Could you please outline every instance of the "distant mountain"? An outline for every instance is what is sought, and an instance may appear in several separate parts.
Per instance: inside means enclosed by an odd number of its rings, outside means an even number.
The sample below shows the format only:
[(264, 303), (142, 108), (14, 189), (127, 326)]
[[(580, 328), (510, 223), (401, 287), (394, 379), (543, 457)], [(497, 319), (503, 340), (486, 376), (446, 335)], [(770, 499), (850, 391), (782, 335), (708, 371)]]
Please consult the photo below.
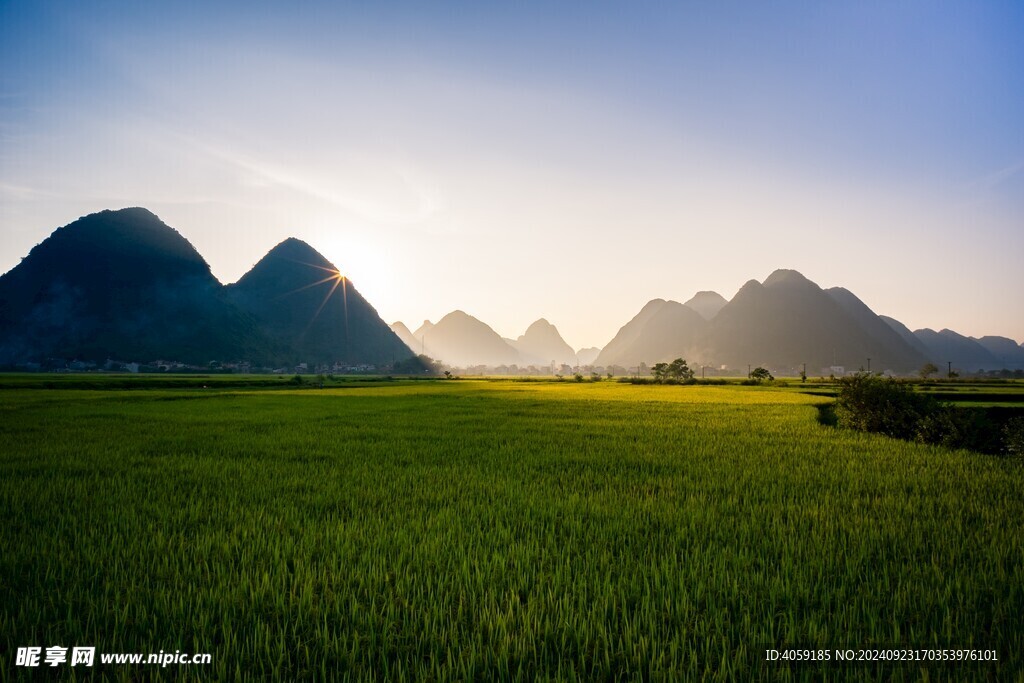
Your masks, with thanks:
[(0, 363), (10, 363), (55, 358), (103, 361), (109, 358), (122, 361), (166, 359), (197, 363), (219, 360), (268, 358), (275, 352), (274, 346), (257, 327), (253, 319), (229, 304), (206, 262), (186, 239), (146, 209), (131, 208), (92, 214), (59, 229), (30, 252), (19, 265), (0, 278)]
[(420, 327), (413, 333), (414, 339), (421, 340), (425, 334), (429, 333), (430, 330), (433, 329), (434, 325), (430, 320), (424, 320)]
[(912, 331), (899, 321), (893, 318), (883, 315), (879, 315), (879, 318), (891, 328), (905, 341), (927, 359), (928, 356), (928, 349), (924, 344)]
[(542, 318), (530, 325), (524, 334), (511, 344), (519, 353), (521, 357), (520, 363), (530, 365), (547, 366), (552, 363), (576, 365), (576, 353), (563, 339), (554, 325)]
[(389, 326), (390, 328), (408, 348), (416, 354), (420, 354), (420, 344), (413, 334), (404, 323), (400, 321), (396, 321)]
[[(691, 361), (708, 329), (708, 323), (702, 315), (692, 308), (674, 301), (666, 301), (654, 306), (650, 303), (636, 318), (621, 329), (619, 334), (604, 348), (595, 361), (595, 365), (606, 366), (617, 365), (625, 367), (635, 366), (642, 361), (648, 364), (664, 361), (670, 361), (680, 356)], [(639, 320), (640, 328), (635, 335), (632, 328)], [(649, 311), (649, 315), (643, 316), (644, 311)]]
[(287, 347), (294, 362), (330, 364), (335, 362), (381, 364), (410, 357), (412, 352), (387, 325), (347, 278), (341, 275), (336, 267), (306, 243), (291, 237), (276, 246), (236, 283), (227, 287), (228, 298), (237, 306), (255, 317), (265, 334)]
[(887, 326), (857, 298), (844, 290), (833, 291), (831, 295), (796, 271), (783, 269), (774, 272), (761, 284), (749, 281), (712, 321), (713, 329), (705, 352), (714, 362), (741, 368), (748, 364), (785, 369), (796, 369), (805, 363), (811, 374), (834, 364), (851, 369), (867, 366), (869, 357), (872, 369), (908, 372), (919, 367), (925, 360), (897, 334), (890, 334)]
[(459, 310), (446, 315), (434, 325), (427, 320), (413, 335), (418, 340), (424, 340), (430, 356), (451, 366), (464, 367), (479, 365), (495, 366), (517, 364), (521, 363), (520, 354), (500, 337), (494, 330), (479, 320)]
[(717, 314), (728, 302), (726, 299), (716, 292), (712, 291), (700, 291), (684, 304), (698, 313), (706, 320), (714, 318)]
[(970, 372), (982, 369), (1002, 369), (1003, 365), (992, 353), (977, 341), (945, 328), (939, 332), (926, 328), (914, 331), (914, 335), (926, 346), (928, 359), (943, 369), (951, 362), (954, 370)]
[(685, 304), (657, 299), (650, 302), (604, 348), (595, 364), (633, 366), (640, 362), (651, 364), (682, 356), (692, 365), (703, 364), (741, 368), (747, 365), (760, 365), (783, 372), (796, 370), (805, 363), (812, 374), (835, 364), (855, 369), (871, 363), (872, 369), (910, 372), (926, 362), (919, 348), (902, 336), (849, 291), (838, 287), (827, 292), (794, 270), (776, 270), (762, 283), (749, 280), (728, 303), (712, 292), (702, 292)]
[(872, 360), (874, 368), (902, 368), (909, 371), (916, 363), (918, 368), (925, 362), (925, 355), (920, 344), (905, 337), (873, 311), (849, 290), (841, 287), (834, 287), (824, 291), (833, 299), (839, 303), (856, 322), (861, 330), (870, 337), (876, 350)]
[[(667, 303), (663, 298), (650, 300), (629, 322), (622, 326), (610, 342), (605, 345), (595, 360), (595, 364), (604, 366), (619, 363), (620, 359), (628, 359), (632, 354), (632, 346), (643, 334), (643, 330), (645, 325), (657, 311)], [(634, 366), (637, 362), (634, 358), (633, 362)]]
[(1005, 337), (997, 336), (984, 336), (975, 340), (996, 358), (998, 365), (986, 369), (1024, 369), (1024, 345), (1018, 345), (1016, 341)]
[(576, 354), (579, 364), (585, 366), (594, 364), (601, 351), (601, 349), (597, 347), (587, 347), (577, 350)]

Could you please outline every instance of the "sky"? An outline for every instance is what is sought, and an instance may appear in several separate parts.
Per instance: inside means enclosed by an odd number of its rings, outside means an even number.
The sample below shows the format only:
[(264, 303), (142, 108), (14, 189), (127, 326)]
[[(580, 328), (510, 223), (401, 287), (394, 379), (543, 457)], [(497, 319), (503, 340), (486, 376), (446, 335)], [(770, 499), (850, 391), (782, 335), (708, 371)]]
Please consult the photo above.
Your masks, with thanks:
[(685, 301), (699, 290), (716, 290), (728, 299), (749, 279), (763, 280), (776, 268), (794, 268), (823, 287), (844, 286), (875, 310), (910, 326), (1024, 338), (1024, 2), (514, 2), (91, 3), (0, 0), (0, 272), (6, 272), (55, 229), (98, 210), (144, 205), (193, 243), (223, 283), (235, 281), (276, 244), (290, 236), (305, 240), (340, 268), (387, 322), (402, 320), (412, 328), (459, 308), (513, 339), (543, 316), (575, 347), (602, 346), (653, 297)]

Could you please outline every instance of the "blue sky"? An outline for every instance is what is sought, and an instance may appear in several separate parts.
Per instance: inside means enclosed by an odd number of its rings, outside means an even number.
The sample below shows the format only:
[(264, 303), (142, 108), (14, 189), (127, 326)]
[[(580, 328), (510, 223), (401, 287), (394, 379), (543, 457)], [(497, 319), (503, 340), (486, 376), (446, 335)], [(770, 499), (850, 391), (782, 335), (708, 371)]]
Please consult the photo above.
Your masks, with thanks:
[(342, 268), (387, 321), (402, 319), (412, 327), (459, 307), (513, 337), (543, 315), (575, 346), (602, 345), (652, 297), (685, 300), (701, 288), (732, 296), (743, 283), (780, 267), (795, 268), (823, 286), (846, 286), (874, 309), (917, 327), (949, 327), (970, 335), (1000, 334), (1024, 341), (1024, 61), (1024, 4), (991, 2), (711, 3), (306, 3), (65, 3), (0, 1), (0, 270), (6, 271), (56, 227), (100, 209), (145, 205), (193, 242), (223, 282), (234, 281), (271, 247), (288, 236), (304, 238)]

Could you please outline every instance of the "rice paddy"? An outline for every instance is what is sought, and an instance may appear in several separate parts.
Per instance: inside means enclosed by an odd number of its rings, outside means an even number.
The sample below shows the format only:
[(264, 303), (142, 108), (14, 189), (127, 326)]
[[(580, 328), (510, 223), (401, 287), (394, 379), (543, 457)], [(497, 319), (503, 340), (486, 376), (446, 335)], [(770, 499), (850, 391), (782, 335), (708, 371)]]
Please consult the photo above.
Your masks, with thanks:
[[(30, 671), (13, 665), (14, 651), (23, 646), (95, 646), (98, 652), (210, 652), (210, 665), (63, 667), (62, 677), (132, 680), (160, 675), (195, 680), (754, 680), (889, 679), (1024, 680), (1024, 467), (1007, 459), (910, 443), (820, 426), (816, 407), (831, 399), (765, 386), (640, 386), (612, 383), (458, 381), (355, 383), (316, 389), (177, 386), (142, 388), (7, 388), (0, 391), (0, 505), (5, 517), (0, 539), (0, 680), (15, 680)], [(766, 648), (968, 648), (997, 651), (998, 662), (925, 663), (765, 663)]]

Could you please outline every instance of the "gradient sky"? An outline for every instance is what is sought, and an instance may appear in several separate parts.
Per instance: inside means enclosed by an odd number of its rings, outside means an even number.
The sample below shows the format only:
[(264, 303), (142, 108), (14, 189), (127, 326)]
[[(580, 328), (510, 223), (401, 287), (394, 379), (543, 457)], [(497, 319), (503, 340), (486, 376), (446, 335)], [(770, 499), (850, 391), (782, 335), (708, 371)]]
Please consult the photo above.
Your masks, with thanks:
[(729, 298), (749, 279), (763, 280), (775, 268), (795, 268), (824, 287), (844, 285), (874, 309), (909, 326), (1024, 337), (1024, 2), (678, 3), (258, 3), (0, 2), (0, 271), (6, 271), (55, 228), (101, 209), (146, 206), (195, 244), (222, 282), (234, 282), (268, 250), (289, 235), (304, 239), (342, 269), (387, 322), (401, 319), (413, 328), (459, 307), (512, 338), (543, 315), (575, 346), (602, 346), (652, 297), (686, 300), (699, 289), (714, 289)]

